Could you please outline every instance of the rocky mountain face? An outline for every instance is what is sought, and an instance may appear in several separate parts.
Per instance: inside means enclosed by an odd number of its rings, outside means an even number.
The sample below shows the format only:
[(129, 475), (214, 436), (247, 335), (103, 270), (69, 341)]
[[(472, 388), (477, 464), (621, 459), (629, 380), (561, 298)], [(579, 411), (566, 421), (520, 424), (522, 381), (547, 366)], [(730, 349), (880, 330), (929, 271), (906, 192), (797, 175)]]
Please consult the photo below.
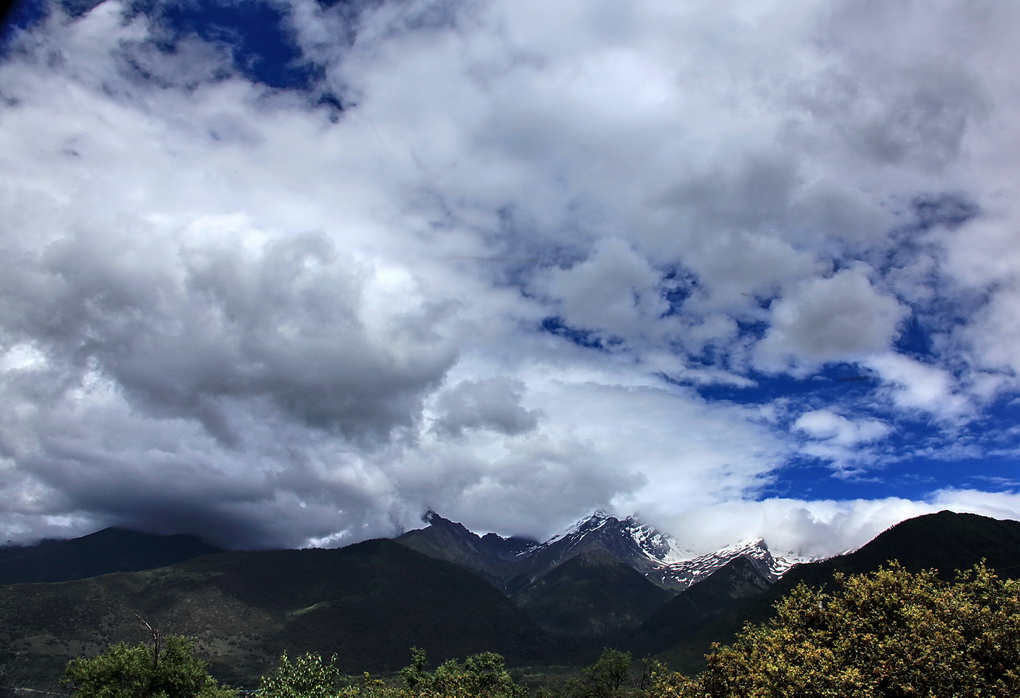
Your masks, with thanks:
[(428, 526), (423, 529), (412, 530), (395, 539), (398, 543), (429, 556), (457, 564), (478, 574), (496, 586), (505, 590), (508, 581), (517, 574), (518, 559), (539, 545), (536, 541), (517, 538), (503, 538), (494, 534), (479, 536), (460, 524), (448, 520), (429, 510), (422, 519)]
[(657, 586), (603, 548), (594, 548), (577, 554), (540, 577), (533, 583), (514, 592), (511, 596), (513, 603), (543, 628), (561, 647), (581, 647), (623, 640), (626, 634), (648, 618), (671, 597), (671, 593)]

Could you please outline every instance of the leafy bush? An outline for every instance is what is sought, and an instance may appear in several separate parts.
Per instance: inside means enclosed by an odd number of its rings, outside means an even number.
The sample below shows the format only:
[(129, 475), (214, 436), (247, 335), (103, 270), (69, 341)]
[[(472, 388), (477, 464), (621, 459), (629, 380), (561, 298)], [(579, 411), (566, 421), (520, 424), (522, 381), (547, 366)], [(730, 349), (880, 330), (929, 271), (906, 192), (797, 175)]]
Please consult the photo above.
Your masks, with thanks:
[(258, 695), (264, 698), (332, 698), (339, 694), (341, 674), (335, 665), (335, 658), (325, 662), (319, 654), (309, 652), (292, 661), (285, 652), (282, 656), (274, 672), (261, 678)]
[(221, 687), (209, 674), (204, 663), (193, 655), (193, 640), (178, 636), (168, 636), (150, 646), (144, 643), (133, 646), (122, 643), (112, 646), (106, 652), (95, 657), (74, 659), (68, 663), (63, 682), (74, 690), (74, 695), (83, 698), (232, 698), (236, 692)]
[(605, 649), (599, 659), (592, 665), (582, 670), (580, 677), (569, 682), (567, 689), (567, 695), (571, 698), (617, 698), (632, 694), (625, 691), (625, 684), (628, 679), (633, 661), (632, 655), (628, 652), (623, 652), (612, 649)]
[(717, 648), (707, 657), (708, 666), (695, 683), (675, 679), (672, 693), (664, 691), (658, 695), (759, 696), (1020, 696), (1020, 580), (1001, 580), (982, 564), (959, 575), (955, 583), (940, 581), (933, 570), (911, 574), (895, 563), (870, 575), (838, 576), (834, 593), (800, 586), (776, 605), (777, 615), (768, 625), (747, 626), (733, 646)]
[(358, 684), (343, 686), (343, 676), (335, 665), (335, 658), (325, 662), (319, 654), (308, 653), (292, 661), (284, 654), (274, 672), (262, 678), (258, 693), (261, 698), (334, 698), (361, 696), (368, 698), (522, 698), (524, 690), (515, 684), (505, 666), (503, 656), (490, 652), (470, 656), (462, 663), (450, 659), (431, 672), (426, 670), (426, 654), (416, 647), (412, 652), (412, 663), (400, 671), (402, 687), (390, 687), (366, 674)]
[(412, 651), (412, 664), (399, 672), (405, 688), (399, 695), (413, 698), (518, 698), (524, 695), (524, 689), (516, 684), (507, 670), (502, 656), (493, 652), (485, 652), (468, 657), (462, 664), (455, 660), (448, 660), (430, 673), (425, 671), (426, 657), (425, 652), (415, 647)]

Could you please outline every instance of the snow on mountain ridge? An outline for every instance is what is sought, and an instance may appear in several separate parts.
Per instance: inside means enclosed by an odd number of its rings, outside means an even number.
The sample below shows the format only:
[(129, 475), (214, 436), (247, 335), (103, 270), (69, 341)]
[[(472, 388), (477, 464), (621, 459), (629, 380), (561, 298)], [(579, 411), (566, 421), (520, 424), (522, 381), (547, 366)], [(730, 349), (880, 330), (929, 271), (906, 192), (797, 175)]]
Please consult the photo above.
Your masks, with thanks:
[[(615, 532), (629, 540), (612, 540), (617, 556), (624, 555), (632, 558), (626, 561), (655, 583), (674, 590), (683, 590), (707, 577), (738, 557), (744, 557), (754, 564), (765, 577), (774, 581), (781, 577), (796, 564), (808, 561), (800, 556), (774, 556), (763, 539), (744, 540), (708, 553), (697, 555), (693, 551), (682, 548), (676, 540), (631, 516), (622, 521), (600, 510), (587, 517), (574, 523), (563, 533), (527, 552), (529, 556), (553, 544), (566, 546), (564, 553), (579, 548), (588, 535), (606, 535), (606, 531)], [(620, 544), (631, 549), (629, 554), (619, 549)]]
[(593, 531), (605, 525), (610, 519), (617, 520), (613, 516), (603, 510), (595, 510), (592, 514), (584, 518), (578, 520), (566, 528), (562, 533), (555, 535), (542, 545), (548, 545), (558, 541), (581, 533)]
[(632, 516), (625, 519), (623, 523), (634, 542), (653, 559), (664, 564), (671, 564), (690, 559), (693, 555), (692, 551), (682, 549), (676, 540), (639, 521)]

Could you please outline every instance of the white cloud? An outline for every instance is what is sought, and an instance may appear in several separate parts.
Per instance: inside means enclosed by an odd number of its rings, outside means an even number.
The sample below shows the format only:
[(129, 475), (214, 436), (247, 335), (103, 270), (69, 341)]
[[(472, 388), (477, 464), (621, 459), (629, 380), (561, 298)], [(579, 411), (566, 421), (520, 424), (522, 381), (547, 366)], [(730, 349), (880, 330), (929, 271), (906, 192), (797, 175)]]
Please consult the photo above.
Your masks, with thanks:
[(877, 420), (850, 420), (829, 410), (815, 410), (801, 415), (793, 425), (794, 429), (804, 432), (812, 438), (830, 440), (839, 446), (853, 446), (860, 443), (866, 443), (875, 441), (884, 437), (889, 433), (889, 426)]
[(792, 424), (792, 429), (807, 436), (810, 440), (801, 449), (806, 454), (830, 461), (837, 473), (844, 477), (858, 475), (876, 467), (876, 455), (867, 446), (883, 439), (890, 434), (891, 429), (886, 423), (873, 419), (851, 419), (826, 409), (805, 412)]
[(614, 238), (601, 240), (589, 259), (566, 269), (552, 269), (542, 286), (568, 325), (580, 329), (592, 330), (607, 339), (619, 338), (640, 343), (651, 327), (653, 332), (659, 332), (657, 319), (669, 309), (662, 296), (659, 274), (624, 241)]
[(519, 380), (499, 378), (477, 380), (465, 380), (436, 397), (437, 416), (432, 427), (444, 433), (459, 435), (470, 428), (491, 428), (512, 436), (536, 428), (541, 413), (536, 410), (528, 410), (520, 404), (524, 383)]
[[(171, 31), (108, 1), (76, 21), (57, 12), (24, 37), (0, 66), (0, 393), (3, 397), (0, 531), (19, 540), (66, 527), (126, 521), (168, 529), (184, 520), (233, 542), (343, 542), (398, 530), (427, 505), (486, 529), (539, 534), (597, 506), (636, 507), (679, 522), (686, 511), (725, 516), (748, 505), (795, 448), (843, 465), (860, 463), (902, 416), (922, 411), (957, 420), (1016, 383), (1016, 268), (1010, 251), (1017, 205), (1004, 183), (1015, 181), (1015, 8), (954, 2), (889, 7), (849, 2), (824, 7), (756, 2), (432, 2), (362, 6), (295, 0), (280, 6), (305, 58), (324, 71), (311, 96), (255, 85), (232, 66), (230, 47), (189, 37), (169, 55), (157, 45)], [(794, 429), (759, 406), (708, 400), (668, 380), (754, 391), (752, 368), (799, 377), (829, 362), (857, 363), (879, 374), (882, 423), (855, 415), (853, 405), (791, 400)], [(877, 521), (924, 507), (890, 501), (873, 505), (803, 504), (805, 521), (778, 525), (819, 547), (825, 531), (849, 541)], [(939, 313), (942, 300), (979, 311), (936, 323), (943, 333), (925, 358), (892, 353), (903, 320)], [(910, 200), (952, 191), (982, 214), (964, 225), (932, 224), (920, 232)], [(614, 345), (599, 352), (540, 329), (553, 316)], [(342, 97), (341, 114), (309, 105), (326, 89)]]
[(766, 336), (756, 349), (758, 365), (767, 370), (780, 370), (790, 365), (806, 364), (810, 366), (822, 362), (860, 360), (888, 349), (897, 333), (898, 325), (907, 312), (896, 299), (875, 290), (861, 266), (841, 271), (831, 277), (811, 279), (800, 283), (771, 306), (771, 326)]
[(727, 502), (708, 508), (688, 511), (669, 520), (667, 524), (683, 544), (688, 540), (696, 541), (696, 549), (708, 551), (739, 540), (765, 538), (772, 552), (818, 557), (827, 557), (855, 549), (865, 544), (888, 528), (906, 519), (944, 510), (976, 513), (997, 518), (1020, 520), (1020, 495), (1008, 492), (1002, 493), (947, 489), (937, 491), (922, 500), (895, 498), (808, 501), (792, 499), (768, 499), (761, 501)]
[(952, 375), (943, 369), (925, 364), (905, 356), (893, 354), (883, 354), (868, 359), (867, 364), (876, 371), (889, 386), (888, 390), (891, 400), (898, 406), (907, 410), (918, 410), (944, 418), (959, 418), (970, 410), (969, 400), (958, 392)]

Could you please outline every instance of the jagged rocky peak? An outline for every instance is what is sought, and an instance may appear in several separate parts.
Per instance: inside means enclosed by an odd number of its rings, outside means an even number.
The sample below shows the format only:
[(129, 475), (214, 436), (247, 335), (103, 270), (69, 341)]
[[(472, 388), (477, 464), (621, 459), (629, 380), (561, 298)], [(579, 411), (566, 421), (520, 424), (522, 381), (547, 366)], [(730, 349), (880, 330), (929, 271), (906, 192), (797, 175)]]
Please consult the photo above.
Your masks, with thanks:
[(630, 536), (647, 554), (664, 563), (668, 564), (689, 559), (694, 556), (693, 551), (682, 547), (676, 540), (631, 515), (623, 521)]
[(550, 543), (557, 540), (586, 533), (597, 530), (609, 522), (619, 522), (616, 518), (604, 510), (596, 510), (591, 514), (578, 520), (567, 528), (564, 532), (553, 537), (546, 543)]
[(453, 524), (453, 522), (443, 517), (433, 510), (428, 508), (421, 517), (422, 522), (431, 525)]
[(683, 549), (674, 539), (643, 522), (634, 515), (621, 519), (603, 510), (597, 510), (588, 516), (579, 520), (562, 533), (548, 541), (545, 545), (552, 545), (562, 541), (571, 541), (576, 543), (592, 535), (614, 548), (624, 547), (633, 549), (632, 553), (647, 558), (651, 564), (667, 564), (688, 559), (694, 556), (691, 551)]
[[(490, 532), (480, 536), (466, 527), (462, 523), (449, 520), (429, 508), (421, 517), (422, 521), (429, 525), (425, 528), (407, 532), (396, 540), (425, 552), (424, 544), (409, 542), (416, 539), (420, 541), (455, 540), (463, 549), (457, 553), (457, 557), (461, 557), (466, 553), (480, 556), (484, 559), (501, 560), (520, 555), (540, 544), (536, 540), (514, 536), (505, 538), (495, 533)], [(440, 557), (448, 559), (453, 556), (448, 551)], [(484, 560), (478, 563), (485, 565)]]
[(443, 517), (434, 511), (429, 509), (422, 515), (421, 520), (428, 524), (428, 528), (433, 528), (444, 529), (460, 535), (465, 535), (471, 538), (478, 538), (475, 534), (468, 529), (461, 523), (452, 521)]

